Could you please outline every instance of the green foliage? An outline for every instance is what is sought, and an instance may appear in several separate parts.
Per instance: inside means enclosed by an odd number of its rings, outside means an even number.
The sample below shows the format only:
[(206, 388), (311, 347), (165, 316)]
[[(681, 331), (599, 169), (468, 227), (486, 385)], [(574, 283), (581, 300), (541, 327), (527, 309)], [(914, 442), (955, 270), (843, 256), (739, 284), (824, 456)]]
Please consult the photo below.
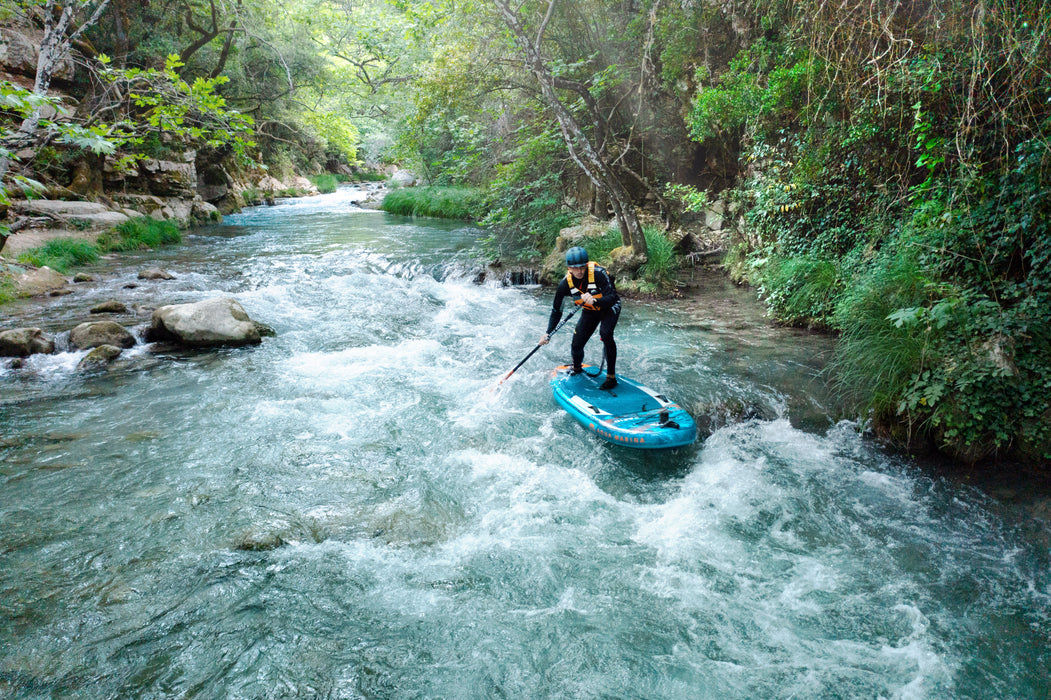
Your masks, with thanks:
[(707, 69), (703, 70), (697, 79), (701, 86), (691, 106), (689, 121), (692, 136), (700, 142), (710, 138), (722, 138), (749, 125), (754, 133), (763, 134), (781, 125), (794, 121), (805, 104), (810, 64), (805, 55), (794, 55), (779, 44), (762, 40), (738, 54), (714, 84), (706, 85)]
[(315, 185), (320, 193), (325, 194), (335, 192), (339, 184), (342, 180), (342, 176), (329, 173), (309, 176), (310, 181)]
[(10, 275), (0, 271), (0, 306), (11, 301), (16, 298), (15, 286), (13, 280)]
[(229, 147), (242, 162), (249, 162), (248, 150), (256, 144), (250, 139), (254, 120), (230, 108), (218, 89), (229, 80), (223, 76), (208, 78), (197, 77), (191, 83), (184, 80), (177, 71), (184, 64), (173, 54), (168, 56), (163, 70), (121, 69), (111, 67), (111, 59), (105, 55), (99, 55), (99, 76), (121, 94), (126, 94), (135, 118), (95, 125), (88, 130), (131, 152), (134, 159), (147, 157), (146, 150), (155, 151), (161, 147), (157, 137), (162, 134), (179, 142), (217, 149)]
[(483, 222), (493, 231), (488, 244), (498, 256), (529, 256), (540, 257), (552, 248), (560, 230), (576, 223), (580, 214), (563, 207), (562, 184), (567, 158), (564, 145), (554, 129), (548, 127), (537, 130), (526, 124), (514, 134), (513, 148), (509, 162), (496, 166), (495, 176), (489, 185), (486, 201), (487, 214)]
[(1051, 106), (1044, 67), (1051, 58), (1051, 17), (1034, 7), (1000, 8), (973, 21), (950, 3), (936, 3), (937, 12), (899, 16), (896, 36), (908, 38), (898, 46), (885, 44), (885, 27), (859, 4), (784, 7), (765, 1), (755, 9), (772, 20), (766, 38), (740, 53), (714, 81), (702, 70), (696, 76), (701, 86), (689, 116), (697, 140), (738, 134), (747, 145), (747, 173), (735, 196), (745, 207), (747, 225), (728, 258), (736, 276), (758, 286), (774, 314), (785, 322), (833, 327), (841, 332), (833, 368), (841, 389), (869, 409), (877, 427), (901, 441), (930, 438), (949, 454), (966, 462), (1011, 452), (1035, 460), (1051, 458), (1051, 417), (1046, 398), (1051, 388), (1051, 157)]
[[(647, 292), (667, 292), (673, 284), (676, 272), (681, 268), (682, 261), (675, 251), (673, 245), (658, 227), (646, 226), (643, 231), (647, 242), (648, 258), (646, 264), (639, 269), (639, 290)], [(603, 236), (587, 240), (584, 244), (590, 259), (601, 264), (608, 264), (613, 250), (622, 246), (623, 242), (619, 227), (613, 225)]]
[(666, 198), (672, 201), (677, 202), (682, 211), (696, 213), (703, 212), (708, 205), (708, 193), (689, 185), (677, 183), (669, 183), (665, 186), (663, 194)]
[(94, 262), (99, 258), (99, 247), (91, 242), (81, 239), (73, 238), (62, 238), (49, 241), (42, 246), (25, 251), (19, 254), (18, 261), (38, 267), (46, 266), (63, 274), (73, 267)]
[(242, 197), (247, 205), (251, 206), (263, 203), (264, 197), (262, 191), (256, 188), (247, 188), (241, 192)]
[(888, 245), (863, 278), (843, 298), (837, 311), (844, 331), (835, 362), (844, 380), (885, 421), (901, 419), (933, 435), (949, 451), (967, 461), (1003, 452), (1020, 443), (1031, 445), (1031, 457), (1051, 456), (1051, 429), (1046, 412), (1051, 380), (1051, 246), (1051, 193), (1046, 152), (1037, 143), (1021, 143), (1014, 169), (997, 178), (983, 178), (965, 189), (940, 189), (940, 198), (915, 202), (911, 219), (894, 244)]
[(912, 252), (898, 256), (893, 251), (879, 258), (866, 274), (855, 280), (839, 300), (837, 311), (837, 324), (842, 330), (832, 365), (837, 384), (844, 393), (873, 411), (877, 422), (895, 421), (901, 399), (908, 389), (913, 377), (922, 372), (930, 351), (930, 334), (915, 334), (914, 329), (897, 322), (894, 314), (901, 308), (914, 308), (930, 303), (932, 285)]
[(767, 302), (779, 319), (794, 325), (816, 325), (827, 328), (837, 301), (845, 286), (840, 271), (833, 261), (809, 257), (794, 258), (768, 260), (764, 278), (764, 288)]
[(381, 208), (389, 213), (410, 216), (427, 216), (441, 218), (468, 220), (479, 220), (483, 211), (483, 192), (477, 189), (462, 187), (411, 187), (392, 190), (384, 197)]
[(160, 221), (147, 217), (136, 217), (120, 224), (110, 231), (100, 236), (97, 241), (99, 248), (105, 251), (129, 251), (154, 248), (168, 244), (173, 244), (181, 242), (181, 233), (175, 225), (166, 221)]
[(675, 275), (681, 266), (681, 260), (675, 251), (674, 246), (659, 228), (647, 226), (644, 230), (647, 246), (647, 262), (639, 269), (639, 274), (644, 283), (644, 291), (664, 292), (669, 290), (673, 284)]

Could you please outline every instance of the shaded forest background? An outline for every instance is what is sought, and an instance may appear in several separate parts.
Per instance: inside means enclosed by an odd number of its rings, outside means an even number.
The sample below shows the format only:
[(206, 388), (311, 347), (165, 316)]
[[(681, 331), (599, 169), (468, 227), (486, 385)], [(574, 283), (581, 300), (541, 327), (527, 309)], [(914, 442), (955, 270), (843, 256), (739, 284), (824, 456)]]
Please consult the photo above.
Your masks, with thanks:
[[(14, 158), (4, 191), (17, 194), (27, 181), (70, 185), (86, 163), (125, 162), (195, 148), (199, 159), (277, 175), (407, 168), (489, 227), (494, 256), (537, 259), (553, 249), (558, 232), (588, 214), (621, 223), (598, 248), (619, 260), (623, 278), (637, 277), (660, 289), (674, 283), (676, 267), (717, 244), (734, 279), (754, 285), (779, 321), (829, 330), (840, 336), (830, 378), (880, 435), (911, 450), (937, 449), (965, 463), (1004, 456), (1044, 465), (1051, 456), (1051, 95), (1050, 7), (1046, 1), (964, 0), (807, 2), (767, 1), (569, 0), (524, 3), (420, 1), (109, 0), (93, 23), (99, 3), (3, 3), (7, 27), (45, 31), (48, 20), (70, 7), (84, 31), (71, 42), (70, 67), (42, 93), (14, 75), (4, 85), (4, 158)], [(717, 237), (691, 235), (691, 226), (713, 214), (726, 220)], [(53, 112), (27, 137), (24, 124), (43, 103)]]

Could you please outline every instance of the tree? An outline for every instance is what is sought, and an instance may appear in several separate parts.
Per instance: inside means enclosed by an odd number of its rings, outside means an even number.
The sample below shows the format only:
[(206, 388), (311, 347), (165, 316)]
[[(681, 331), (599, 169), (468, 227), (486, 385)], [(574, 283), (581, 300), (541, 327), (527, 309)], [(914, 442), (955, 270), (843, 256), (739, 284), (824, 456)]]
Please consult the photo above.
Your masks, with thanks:
[[(56, 0), (47, 0), (43, 8), (44, 34), (39, 49), (36, 73), (32, 94), (40, 98), (47, 96), (56, 67), (69, 54), (74, 44), (88, 28), (96, 24), (108, 5), (109, 0), (71, 0), (59, 8)], [(0, 184), (10, 168), (11, 152), (15, 148), (35, 145), (45, 103), (39, 100), (25, 116), (16, 134), (3, 136), (3, 149), (0, 153)], [(86, 15), (86, 19), (78, 20)]]
[(600, 144), (608, 128), (596, 101), (586, 84), (556, 76), (544, 59), (543, 50), (544, 35), (555, 11), (557, 0), (548, 0), (545, 13), (535, 28), (535, 36), (531, 36), (521, 15), (504, 0), (494, 0), (495, 7), (510, 31), (528, 69), (538, 83), (544, 101), (554, 116), (571, 157), (597, 188), (607, 196), (614, 210), (621, 232), (623, 245), (631, 254), (621, 261), (627, 268), (636, 269), (646, 262), (647, 256), (646, 242), (635, 206), (626, 188), (600, 151), (601, 145), (596, 145), (571, 110), (559, 95), (559, 91), (565, 91), (581, 99), (586, 106), (594, 139)]

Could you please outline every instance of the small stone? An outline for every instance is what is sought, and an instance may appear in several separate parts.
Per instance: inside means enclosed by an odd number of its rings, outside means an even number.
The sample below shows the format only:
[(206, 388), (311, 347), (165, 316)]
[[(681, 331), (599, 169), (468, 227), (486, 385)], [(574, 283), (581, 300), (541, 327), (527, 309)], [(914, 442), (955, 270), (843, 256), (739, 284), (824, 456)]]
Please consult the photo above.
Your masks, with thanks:
[(96, 278), (89, 274), (81, 272), (76, 273), (73, 279), (74, 283), (94, 282)]

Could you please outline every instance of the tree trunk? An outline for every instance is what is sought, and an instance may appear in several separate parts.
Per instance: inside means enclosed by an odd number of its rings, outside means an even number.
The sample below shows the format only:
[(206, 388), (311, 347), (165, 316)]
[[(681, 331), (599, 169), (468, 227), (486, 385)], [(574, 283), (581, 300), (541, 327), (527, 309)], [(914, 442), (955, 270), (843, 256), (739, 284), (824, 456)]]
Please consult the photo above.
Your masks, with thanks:
[[(545, 28), (552, 14), (555, 0), (550, 0), (546, 16), (542, 22), (535, 41), (530, 38), (518, 14), (503, 0), (493, 0), (497, 10), (514, 36), (517, 45), (524, 55), (526, 66), (538, 81), (542, 96), (555, 117), (571, 157), (601, 192), (607, 196), (615, 212), (624, 246), (631, 249), (631, 261), (628, 266), (637, 268), (647, 261), (647, 252), (645, 238), (634, 206), (626, 189), (572, 114), (555, 92), (556, 80), (542, 58), (540, 45)], [(602, 133), (603, 124), (595, 123), (596, 132)], [(587, 102), (591, 95), (581, 95)]]
[[(44, 35), (40, 45), (33, 93), (42, 96), (47, 95), (56, 65), (69, 53), (73, 43), (77, 41), (86, 29), (95, 24), (108, 4), (109, 0), (101, 0), (90, 17), (73, 31), (69, 33), (77, 11), (88, 7), (90, 3), (81, 3), (76, 0), (67, 0), (56, 20), (56, 0), (48, 0), (44, 9)], [(36, 136), (42, 114), (42, 108), (38, 107), (23, 120), (14, 140), (18, 143), (27, 145), (31, 144)], [(0, 186), (10, 167), (10, 156), (0, 157)]]

